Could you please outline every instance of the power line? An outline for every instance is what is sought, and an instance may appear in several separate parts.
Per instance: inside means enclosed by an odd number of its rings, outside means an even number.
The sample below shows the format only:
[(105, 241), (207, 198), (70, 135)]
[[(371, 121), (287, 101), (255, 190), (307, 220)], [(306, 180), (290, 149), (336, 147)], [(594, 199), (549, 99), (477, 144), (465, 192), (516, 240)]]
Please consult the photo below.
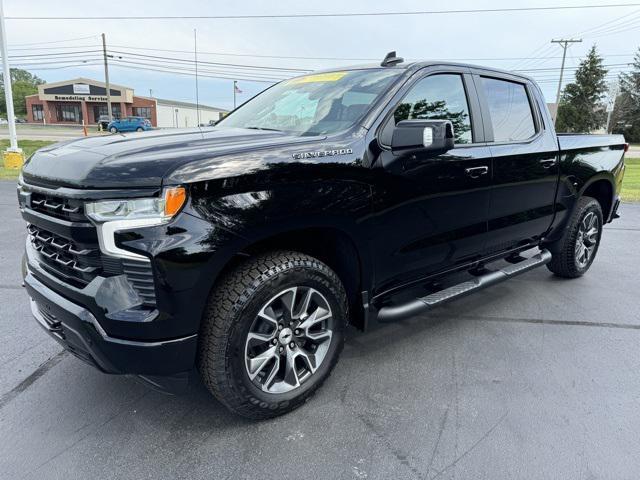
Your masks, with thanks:
[(92, 36), (78, 37), (70, 39), (61, 40), (57, 40), (41, 42), (25, 43), (12, 44), (8, 44), (9, 47), (16, 46), (24, 46), (41, 45), (45, 45), (59, 43), (65, 43), (67, 42), (81, 40), (93, 38), (97, 38), (99, 35), (90, 35)]
[[(39, 67), (35, 68), (32, 66), (29, 67), (29, 69), (38, 71), (43, 70), (57, 70), (61, 69), (81, 67), (90, 66), (102, 65), (102, 63), (80, 63), (78, 64), (74, 64), (64, 65), (56, 67)], [(20, 64), (15, 64), (15, 67), (22, 67), (26, 65)]]
[[(556, 68), (539, 68), (531, 69), (511, 70), (517, 72), (534, 72), (538, 71), (542, 72), (559, 71), (563, 68), (559, 68), (555, 67)], [(616, 64), (603, 64), (602, 67), (614, 67), (627, 66), (631, 63), (618, 63)], [(576, 70), (580, 68), (578, 65), (574, 67), (565, 67), (564, 70)]]
[(59, 59), (51, 61), (32, 61), (28, 60), (13, 62), (11, 62), (12, 66), (18, 66), (16, 65), (25, 66), (31, 66), (33, 67), (41, 65), (52, 65), (68, 63), (75, 62), (83, 62), (78, 64), (101, 59), (102, 58), (96, 55), (91, 57), (71, 59), (65, 60)]
[(495, 13), (545, 11), (591, 9), (619, 8), (638, 7), (640, 3), (626, 3), (624, 4), (594, 5), (561, 5), (541, 7), (517, 7), (482, 9), (434, 10), (418, 11), (364, 12), (320, 13), (276, 14), (234, 15), (217, 15), (213, 16), (201, 15), (161, 16), (64, 16), (57, 17), (53, 16), (16, 16), (6, 17), (7, 20), (182, 20), (186, 19), (190, 20), (239, 19), (260, 19), (303, 18), (365, 17), (388, 16), (404, 16), (427, 15), (460, 14)]
[[(283, 80), (275, 78), (271, 79), (263, 78), (256, 78), (248, 76), (238, 75), (234, 75), (233, 72), (222, 74), (209, 74), (209, 70), (202, 73), (199, 69), (198, 77), (227, 80), (239, 80), (251, 82), (273, 84)], [(192, 76), (196, 75), (192, 71), (183, 69), (179, 70), (174, 70), (172, 66), (166, 69), (145, 67), (121, 64), (119, 60), (112, 60), (110, 63), (110, 68), (122, 68), (140, 71), (150, 71), (169, 74)], [(30, 66), (30, 70), (57, 70), (61, 69), (103, 65), (102, 61), (95, 60), (88, 63), (82, 63), (63, 65), (55, 67), (38, 67)], [(17, 63), (14, 67), (22, 67), (27, 65)]]
[(43, 57), (52, 57), (65, 56), (85, 54), (97, 52), (101, 52), (101, 50), (85, 50), (83, 51), (68, 52), (52, 53), (37, 54), (17, 55), (9, 55), (9, 58), (22, 58)]
[[(226, 75), (242, 75), (246, 79), (249, 77), (260, 80), (273, 80), (280, 81), (290, 77), (280, 77), (263, 75), (251, 72), (240, 72), (228, 70), (224, 71), (206, 69), (199, 68), (198, 72)], [(111, 59), (111, 64), (123, 64), (137, 66), (147, 66), (159, 68), (169, 68), (173, 70), (181, 71), (194, 72), (193, 67), (180, 66), (161, 64), (163, 63), (148, 63), (137, 61), (134, 62), (120, 59)]]
[[(324, 57), (302, 56), (271, 55), (261, 54), (249, 54), (225, 52), (214, 52), (198, 51), (199, 55), (227, 56), (276, 59), (311, 60), (350, 61), (379, 61), (380, 57)], [(561, 56), (549, 57), (544, 57), (539, 56), (535, 57), (476, 57), (455, 58), (439, 59), (445, 61), (502, 61), (525, 60), (557, 59), (561, 58)], [(116, 48), (130, 50), (151, 51), (175, 53), (192, 53), (188, 50), (164, 49), (160, 48), (144, 47), (136, 47), (121, 45), (111, 45)], [(611, 54), (603, 55), (604, 57), (627, 56), (632, 57), (634, 53), (628, 54)], [(404, 57), (409, 61), (418, 61), (419, 59)]]
[[(198, 60), (200, 64), (205, 64), (221, 66), (228, 66), (236, 68), (271, 70), (293, 72), (301, 72), (305, 73), (311, 71), (308, 69), (277, 67), (272, 67), (255, 65), (237, 64), (217, 62), (202, 61)], [(165, 57), (153, 55), (140, 54), (129, 52), (125, 52), (117, 50), (111, 50), (111, 52), (119, 54), (130, 55), (136, 57), (153, 58), (163, 60), (170, 60), (186, 62), (190, 62), (192, 61), (173, 57)]]
[(101, 47), (101, 45), (96, 44), (92, 45), (76, 45), (66, 46), (62, 45), (53, 47), (33, 47), (23, 48), (11, 48), (8, 50), (12, 51), (23, 51), (25, 50), (30, 51), (37, 50), (35, 51), (46, 50), (68, 49), (83, 48), (94, 48)]
[(636, 23), (640, 20), (640, 9), (630, 14), (615, 18), (616, 19), (604, 23), (580, 33), (580, 36), (594, 37), (607, 34), (613, 33), (619, 29), (623, 28)]
[[(99, 50), (95, 50), (97, 51), (75, 52), (78, 56), (69, 54), (50, 54), (42, 56), (25, 55), (13, 56), (9, 57), (14, 61), (19, 62), (24, 65), (27, 64), (36, 65), (40, 64), (93, 59), (97, 55), (103, 53)], [(260, 75), (263, 73), (268, 73), (270, 77), (284, 74), (288, 76), (300, 72), (305, 73), (311, 70), (303, 70), (273, 67), (267, 67), (243, 65), (209, 62), (198, 60), (198, 64), (207, 66), (222, 67), (244, 74)], [(182, 59), (169, 57), (150, 56), (131, 54), (133, 53), (109, 51), (109, 58), (114, 60), (123, 58), (140, 62), (145, 61), (152, 62), (171, 63), (180, 66), (189, 66), (193, 65), (193, 60)]]
[[(273, 84), (282, 80), (280, 79), (275, 79), (271, 80), (261, 79), (247, 78), (236, 76), (212, 75), (203, 74), (199, 73), (199, 77), (203, 77), (217, 79), (236, 80), (240, 80), (261, 83), (266, 83)], [(153, 71), (163, 73), (192, 76), (195, 74), (193, 73), (182, 71), (165, 70), (154, 68), (142, 67), (138, 67), (127, 65), (122, 65), (119, 63), (113, 63), (112, 65), (113, 67), (124, 68), (135, 70)]]
[(638, 11), (615, 18), (611, 20), (587, 29), (573, 34), (568, 37), (575, 38), (592, 35), (601, 30), (605, 30), (612, 27), (616, 23), (620, 21), (626, 22), (630, 18), (637, 14), (640, 10)]
[(624, 28), (620, 28), (613, 30), (606, 31), (590, 36), (590, 38), (598, 38), (606, 36), (615, 35), (626, 32), (630, 31), (635, 30), (640, 26), (640, 18), (634, 20), (633, 24), (629, 24), (622, 26)]

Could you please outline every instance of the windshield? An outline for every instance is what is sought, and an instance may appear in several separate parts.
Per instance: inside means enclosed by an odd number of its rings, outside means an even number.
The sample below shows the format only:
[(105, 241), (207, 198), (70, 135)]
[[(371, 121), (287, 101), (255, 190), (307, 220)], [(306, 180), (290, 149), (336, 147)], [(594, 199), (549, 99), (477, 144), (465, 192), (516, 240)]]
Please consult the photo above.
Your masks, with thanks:
[(366, 70), (341, 71), (313, 74), (284, 81), (265, 91), (219, 122), (217, 126), (224, 128), (249, 128), (282, 131), (304, 135), (330, 134), (348, 128), (361, 118), (388, 87), (403, 71), (395, 69), (368, 69)]

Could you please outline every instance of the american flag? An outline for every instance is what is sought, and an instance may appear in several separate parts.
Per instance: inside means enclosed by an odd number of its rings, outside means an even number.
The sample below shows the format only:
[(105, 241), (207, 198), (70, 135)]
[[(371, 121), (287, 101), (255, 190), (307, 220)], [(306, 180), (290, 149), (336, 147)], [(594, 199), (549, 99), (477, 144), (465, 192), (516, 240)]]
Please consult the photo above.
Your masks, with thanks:
[(238, 87), (237, 83), (234, 82), (234, 88), (235, 92), (239, 94), (243, 93), (241, 89)]

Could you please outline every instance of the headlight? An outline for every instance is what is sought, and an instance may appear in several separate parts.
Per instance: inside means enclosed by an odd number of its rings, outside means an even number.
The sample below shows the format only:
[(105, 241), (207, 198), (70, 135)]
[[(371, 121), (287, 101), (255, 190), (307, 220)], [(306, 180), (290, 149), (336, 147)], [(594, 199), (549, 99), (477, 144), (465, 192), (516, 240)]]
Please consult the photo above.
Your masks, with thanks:
[(186, 201), (186, 191), (184, 187), (171, 187), (163, 190), (161, 197), (155, 198), (145, 198), (125, 200), (109, 200), (87, 203), (85, 207), (86, 215), (96, 223), (100, 248), (103, 253), (111, 256), (149, 261), (147, 257), (118, 247), (115, 242), (115, 232), (123, 230), (137, 228), (156, 226), (167, 222), (180, 211)]
[(122, 200), (110, 200), (87, 203), (85, 206), (85, 211), (88, 217), (97, 222), (101, 223), (113, 221), (147, 219), (156, 219), (162, 222), (167, 221), (177, 214), (183, 206), (186, 200), (186, 192), (184, 187), (172, 187), (164, 190), (162, 196), (157, 198), (146, 198)]

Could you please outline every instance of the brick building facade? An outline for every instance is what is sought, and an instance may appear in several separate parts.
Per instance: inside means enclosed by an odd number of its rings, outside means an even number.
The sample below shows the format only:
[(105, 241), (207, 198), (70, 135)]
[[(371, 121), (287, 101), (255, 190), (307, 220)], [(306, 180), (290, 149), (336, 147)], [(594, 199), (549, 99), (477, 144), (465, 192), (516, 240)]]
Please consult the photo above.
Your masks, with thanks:
[[(27, 121), (35, 123), (56, 124), (82, 124), (93, 125), (97, 124), (100, 115), (107, 115), (107, 106), (106, 85), (102, 82), (84, 78), (79, 78), (72, 80), (38, 85), (38, 93), (26, 97)], [(139, 116), (149, 119), (153, 126), (157, 126), (157, 101), (152, 98), (135, 96), (131, 88), (110, 84), (112, 111), (114, 117)]]

